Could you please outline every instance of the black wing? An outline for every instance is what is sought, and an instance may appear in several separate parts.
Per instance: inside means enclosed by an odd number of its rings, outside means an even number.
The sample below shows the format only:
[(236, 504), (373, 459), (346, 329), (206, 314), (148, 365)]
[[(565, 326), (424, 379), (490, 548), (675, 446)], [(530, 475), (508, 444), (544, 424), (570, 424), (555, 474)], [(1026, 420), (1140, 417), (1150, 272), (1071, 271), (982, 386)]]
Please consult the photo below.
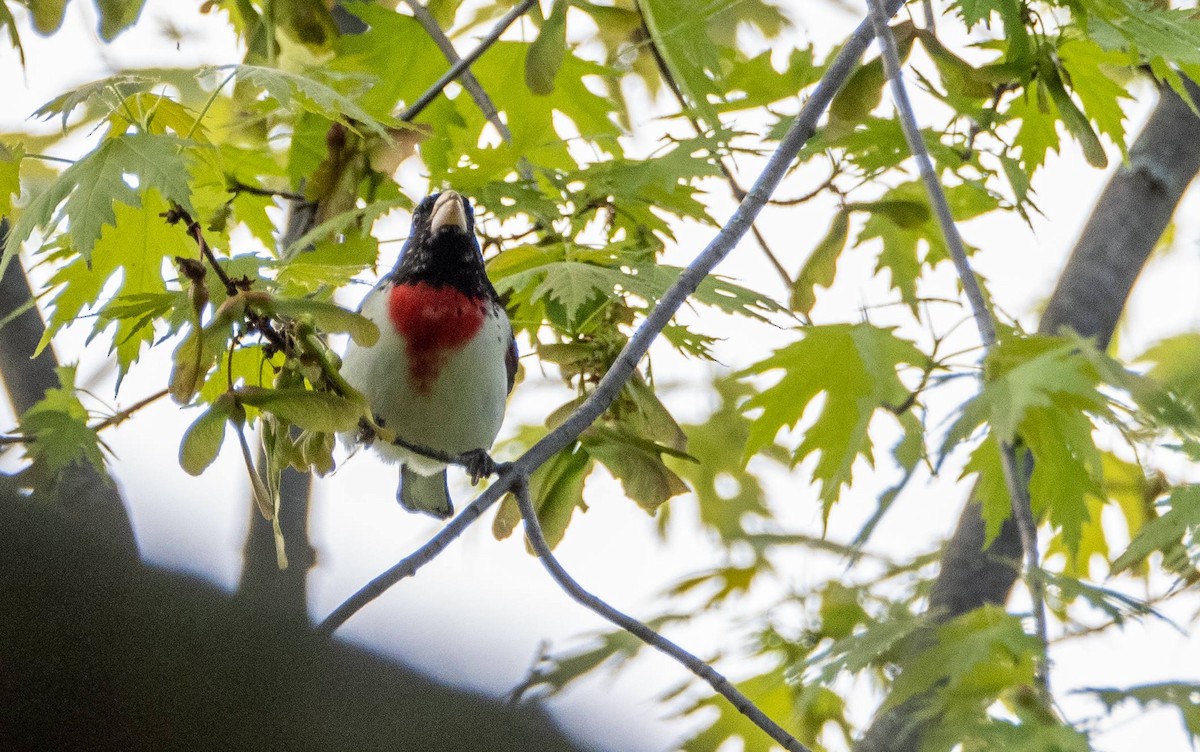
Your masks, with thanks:
[(513, 388), (518, 367), (518, 351), (515, 336), (510, 338), (509, 347), (505, 355), (505, 363), (507, 374), (507, 389), (510, 394)]

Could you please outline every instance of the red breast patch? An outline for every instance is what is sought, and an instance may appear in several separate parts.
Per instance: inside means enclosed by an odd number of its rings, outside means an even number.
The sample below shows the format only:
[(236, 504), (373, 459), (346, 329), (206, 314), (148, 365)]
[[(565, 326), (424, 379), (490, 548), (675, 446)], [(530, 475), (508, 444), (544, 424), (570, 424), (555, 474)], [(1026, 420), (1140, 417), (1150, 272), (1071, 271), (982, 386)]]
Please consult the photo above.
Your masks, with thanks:
[(485, 304), (449, 286), (437, 287), (422, 283), (393, 286), (389, 296), (389, 313), (392, 323), (405, 341), (412, 381), (419, 392), (428, 393), (448, 353), (465, 345), (481, 328), (485, 313)]

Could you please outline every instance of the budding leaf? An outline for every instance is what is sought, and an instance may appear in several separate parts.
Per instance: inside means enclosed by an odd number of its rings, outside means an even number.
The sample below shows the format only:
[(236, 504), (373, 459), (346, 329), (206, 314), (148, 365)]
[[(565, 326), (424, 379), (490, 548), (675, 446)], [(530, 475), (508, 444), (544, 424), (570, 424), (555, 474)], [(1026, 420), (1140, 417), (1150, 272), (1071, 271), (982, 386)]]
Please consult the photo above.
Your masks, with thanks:
[(22, 414), (19, 421), (21, 433), (32, 439), (25, 447), (26, 457), (46, 468), (50, 474), (55, 474), (77, 462), (85, 460), (103, 473), (104, 465), (102, 450), (106, 448), (96, 431), (88, 423), (88, 412), (75, 393), (75, 367), (56, 368), (61, 386), (47, 390), (42, 399)]

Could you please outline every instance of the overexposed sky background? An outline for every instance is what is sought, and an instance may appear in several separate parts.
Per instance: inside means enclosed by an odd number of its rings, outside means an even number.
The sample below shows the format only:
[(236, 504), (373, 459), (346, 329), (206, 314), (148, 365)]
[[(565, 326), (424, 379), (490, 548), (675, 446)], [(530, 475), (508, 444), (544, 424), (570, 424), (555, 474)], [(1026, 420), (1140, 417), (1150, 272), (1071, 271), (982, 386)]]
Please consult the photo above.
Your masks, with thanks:
[[(575, 604), (553, 584), (517, 537), (495, 542), (488, 516), (430, 565), (355, 616), (339, 634), (454, 682), (502, 695), (522, 679), (543, 643), (562, 651), (607, 624)], [(231, 445), (200, 480), (186, 475), (177, 464), (178, 439), (197, 413), (163, 401), (105, 435), (145, 558), (233, 588), (239, 576), (249, 497), (240, 455)], [(141, 22), (109, 47), (97, 40), (91, 2), (70, 3), (64, 30), (42, 39), (19, 17), (28, 66), (22, 73), (15, 51), (0, 44), (0, 132), (48, 131), (56, 125), (26, 120), (28, 114), (60, 92), (125, 68), (233, 63), (242, 57), (220, 14), (199, 15), (199, 1), (149, 0)], [(577, 516), (556, 553), (581, 583), (626, 612), (648, 618), (660, 612), (659, 593), (684, 576), (721, 563), (725, 555), (696, 527), (691, 503), (672, 501), (676, 533), (663, 546), (651, 518), (622, 496), (619, 486), (599, 470), (588, 485), (589, 512)], [(427, 540), (441, 526), (434, 520), (405, 513), (393, 500), (396, 470), (363, 453), (316, 483), (310, 529), (319, 560), (310, 575), (312, 612), (318, 620), (358, 587)], [(965, 238), (982, 249), (975, 266), (989, 280), (998, 305), (1031, 328), (1107, 175), (1088, 167), (1070, 143), (1039, 175), (1037, 203), (1044, 213), (1031, 231), (1013, 217), (989, 217), (963, 226)], [(670, 750), (696, 725), (667, 718), (656, 698), (689, 677), (676, 663), (649, 654), (618, 677), (594, 676), (551, 704), (564, 726), (602, 749), (647, 752)], [(1152, 621), (1054, 647), (1054, 680), (1064, 711), (1074, 720), (1100, 715), (1098, 705), (1068, 694), (1071, 689), (1177, 679), (1200, 681), (1200, 641)], [(1152, 261), (1134, 292), (1119, 341), (1121, 355), (1131, 356), (1161, 337), (1200, 327), (1200, 234), (1194, 191), (1176, 229), (1175, 249)], [(902, 558), (950, 534), (967, 491), (951, 461), (939, 479), (918, 479), (897, 503), (873, 539), (875, 550)], [(812, 317), (821, 324), (862, 318), (885, 324), (899, 318), (873, 304), (894, 299), (883, 280), (871, 279), (875, 256), (861, 252), (843, 256), (835, 288), (822, 294)], [(816, 201), (796, 207), (769, 207), (759, 225), (793, 273), (828, 227), (834, 206)], [(1175, 711), (1139, 713), (1125, 706), (1093, 741), (1100, 750), (1189, 749)], [(711, 407), (705, 384), (722, 366), (701, 365), (656, 347), (654, 369), (660, 382), (673, 384), (663, 397), (680, 422), (700, 421)], [(696, 309), (704, 331), (726, 337), (717, 350), (724, 368), (749, 364), (794, 338), (792, 333)], [(820, 507), (807, 481), (811, 459), (789, 474), (764, 464), (764, 476), (783, 529), (820, 535)], [(874, 509), (877, 493), (894, 481), (894, 472), (882, 461), (879, 470), (856, 466), (859, 484), (845, 493), (830, 518), (829, 537), (847, 541)], [(815, 39), (823, 54), (860, 20), (845, 7), (797, 1), (785, 5), (798, 24), (801, 44)], [(521, 423), (537, 422), (572, 394), (527, 361), (527, 377), (510, 404), (506, 433)], [(97, 395), (113, 394), (103, 337), (85, 346), (83, 331), (67, 330), (57, 345), (60, 360), (80, 359), (82, 380), (95, 375)], [(747, 637), (715, 615), (669, 634), (701, 657), (734, 650)], [(748, 286), (782, 298), (779, 282), (752, 240), (745, 241), (718, 271)], [(170, 347), (159, 347), (130, 372), (115, 403), (125, 406), (163, 387), (169, 368)], [(844, 575), (845, 563), (807, 553), (788, 554), (777, 560), (796, 589)], [(712, 238), (712, 229), (686, 224), (666, 262), (683, 265)], [(922, 290), (929, 295), (957, 296), (952, 269), (944, 264)], [(802, 169), (779, 189), (782, 197), (806, 193), (825, 176)], [(712, 214), (723, 221), (733, 208), (723, 183), (707, 184)], [(1154, 101), (1145, 85), (1129, 110), (1133, 132)], [(869, 712), (869, 689), (844, 682), (834, 689), (857, 697), (861, 713)], [(932, 409), (944, 417), (970, 392), (966, 384)], [(452, 473), (452, 492), (460, 509), (471, 497), (467, 483)], [(380, 238), (405, 234), (407, 216), (379, 229)], [(953, 310), (934, 312), (943, 330), (968, 314)], [(401, 177), (421, 190), (415, 161), (408, 162)], [(1193, 612), (1174, 602), (1162, 610), (1186, 622)], [(751, 668), (727, 662), (719, 666), (735, 679)], [(758, 167), (749, 161), (738, 165), (748, 186)], [(390, 265), (399, 245), (385, 245), (381, 268)], [(969, 347), (975, 332), (966, 325), (955, 335)], [(5, 403), (0, 406), (0, 429), (13, 424)], [(645, 106), (642, 125), (652, 125), (658, 110)], [(361, 291), (350, 290), (342, 301), (355, 306)], [(638, 142), (634, 147), (648, 153), (655, 144)], [(163, 32), (178, 29), (178, 43)]]

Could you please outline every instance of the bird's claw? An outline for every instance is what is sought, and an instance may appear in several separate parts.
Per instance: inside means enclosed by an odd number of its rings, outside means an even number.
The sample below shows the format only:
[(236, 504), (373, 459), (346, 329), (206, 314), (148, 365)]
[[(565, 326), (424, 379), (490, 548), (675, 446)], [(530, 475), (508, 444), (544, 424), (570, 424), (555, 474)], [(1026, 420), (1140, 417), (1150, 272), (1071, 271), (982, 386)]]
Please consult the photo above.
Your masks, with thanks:
[(496, 473), (498, 465), (483, 449), (475, 449), (460, 455), (463, 465), (471, 480), (473, 487), (481, 479)]

